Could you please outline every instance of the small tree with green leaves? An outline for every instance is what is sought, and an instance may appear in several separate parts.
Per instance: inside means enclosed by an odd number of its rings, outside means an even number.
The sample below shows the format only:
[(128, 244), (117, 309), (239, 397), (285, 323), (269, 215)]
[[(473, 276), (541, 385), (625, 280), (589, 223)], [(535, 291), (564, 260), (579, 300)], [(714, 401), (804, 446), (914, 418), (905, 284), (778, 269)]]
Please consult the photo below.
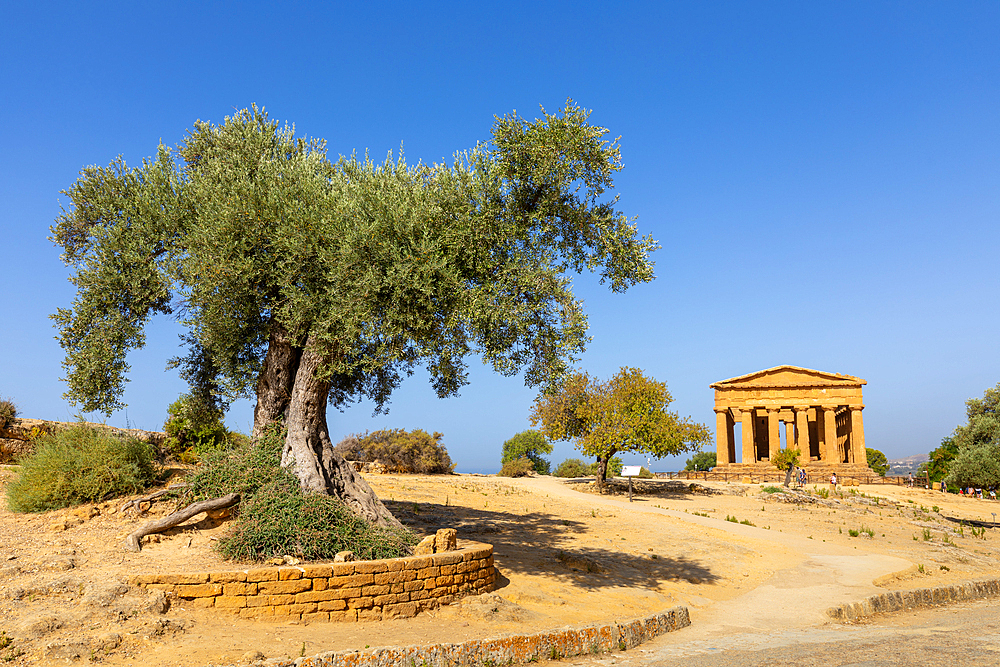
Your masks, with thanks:
[(568, 377), (561, 388), (544, 392), (537, 397), (532, 409), (531, 420), (548, 437), (555, 440), (572, 440), (577, 448), (586, 455), (597, 457), (597, 485), (602, 493), (609, 462), (616, 453), (635, 453), (650, 454), (658, 458), (696, 449), (708, 442), (709, 432), (704, 426), (667, 410), (672, 398), (665, 383), (646, 377), (640, 369), (623, 367), (615, 376), (605, 382), (596, 382), (585, 373), (575, 373)]
[(517, 434), (503, 443), (501, 464), (505, 464), (523, 457), (531, 460), (534, 471), (539, 474), (550, 474), (550, 462), (541, 455), (546, 454), (551, 454), (553, 447), (552, 443), (548, 441), (542, 433), (536, 430), (527, 430)]
[(686, 461), (686, 465), (685, 470), (694, 471), (709, 471), (717, 465), (717, 452), (703, 451), (697, 453)]
[(943, 482), (953, 487), (994, 488), (1000, 486), (1000, 447), (990, 443), (984, 443), (963, 448), (951, 463), (949, 471)]
[(879, 450), (871, 448), (866, 448), (866, 454), (868, 467), (880, 476), (884, 476), (890, 467), (886, 455)]
[(790, 483), (793, 470), (799, 464), (800, 450), (787, 448), (779, 450), (772, 458), (771, 461), (779, 470), (785, 471), (786, 474), (784, 484), (787, 488)]

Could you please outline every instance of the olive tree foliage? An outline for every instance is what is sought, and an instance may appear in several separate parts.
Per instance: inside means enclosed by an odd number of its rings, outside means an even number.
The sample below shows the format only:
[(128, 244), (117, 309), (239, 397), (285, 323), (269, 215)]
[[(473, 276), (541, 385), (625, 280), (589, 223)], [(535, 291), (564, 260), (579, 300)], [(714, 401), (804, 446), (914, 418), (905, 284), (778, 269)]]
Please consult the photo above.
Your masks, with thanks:
[(552, 453), (553, 446), (540, 431), (528, 429), (513, 436), (502, 444), (502, 450), (501, 465), (524, 457), (531, 461), (533, 470), (539, 474), (550, 474), (550, 462), (543, 455)]
[(931, 453), (931, 472), (933, 481), (943, 480), (950, 486), (985, 488), (1000, 486), (1000, 383), (996, 387), (986, 389), (982, 398), (973, 398), (966, 401), (967, 423), (957, 427), (951, 435), (943, 439), (941, 445)]
[(426, 367), (438, 396), (454, 395), (467, 380), (465, 357), (474, 353), (503, 375), (523, 373), (528, 386), (554, 385), (585, 346), (587, 323), (581, 302), (572, 295), (570, 274), (595, 270), (615, 293), (652, 279), (653, 238), (638, 236), (634, 223), (616, 209), (617, 198), (607, 196), (621, 163), (618, 143), (605, 140), (607, 129), (588, 124), (588, 112), (569, 102), (563, 110), (532, 121), (513, 114), (496, 119), (490, 139), (444, 163), (409, 165), (401, 156), (378, 163), (355, 156), (331, 159), (322, 140), (299, 137), (255, 107), (237, 112), (218, 125), (199, 121), (175, 149), (160, 145), (154, 156), (133, 167), (120, 158), (105, 167), (87, 167), (66, 192), (70, 201), (51, 230), (78, 291), (71, 308), (60, 308), (54, 316), (65, 353), (67, 397), (87, 411), (122, 409), (129, 351), (144, 346), (146, 325), (155, 314), (172, 315), (187, 327), (187, 353), (172, 361), (200, 400), (222, 403), (241, 397), (256, 398), (253, 437), (283, 417), (287, 428), (282, 464), (291, 465), (304, 488), (340, 496), (366, 517), (384, 524), (395, 520), (332, 448), (325, 409), (368, 398), (382, 411), (396, 386), (418, 366)]
[(874, 471), (878, 476), (884, 476), (890, 467), (886, 455), (879, 450), (871, 448), (866, 448), (866, 457), (868, 467)]
[(695, 454), (690, 458), (686, 460), (685, 470), (694, 471), (709, 471), (717, 465), (717, 453), (710, 451), (702, 451)]
[(547, 437), (554, 440), (571, 440), (584, 455), (597, 457), (597, 487), (603, 491), (609, 461), (616, 453), (641, 453), (661, 457), (699, 449), (710, 440), (708, 428), (667, 410), (672, 400), (665, 383), (646, 377), (640, 369), (623, 367), (615, 376), (601, 383), (580, 371), (567, 377), (560, 387), (543, 391), (532, 406), (531, 421)]

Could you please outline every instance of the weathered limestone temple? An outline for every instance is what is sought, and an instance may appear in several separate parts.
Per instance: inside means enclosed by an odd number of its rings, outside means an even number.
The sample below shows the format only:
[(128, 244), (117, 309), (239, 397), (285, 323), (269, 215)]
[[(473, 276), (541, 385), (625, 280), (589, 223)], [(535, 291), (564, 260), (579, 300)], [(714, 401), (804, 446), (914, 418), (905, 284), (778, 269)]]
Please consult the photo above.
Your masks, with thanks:
[(790, 366), (780, 366), (710, 384), (715, 391), (717, 470), (773, 469), (770, 461), (783, 447), (800, 449), (800, 466), (811, 472), (826, 474), (875, 475), (867, 466), (863, 420), (862, 386), (867, 382), (860, 378)]

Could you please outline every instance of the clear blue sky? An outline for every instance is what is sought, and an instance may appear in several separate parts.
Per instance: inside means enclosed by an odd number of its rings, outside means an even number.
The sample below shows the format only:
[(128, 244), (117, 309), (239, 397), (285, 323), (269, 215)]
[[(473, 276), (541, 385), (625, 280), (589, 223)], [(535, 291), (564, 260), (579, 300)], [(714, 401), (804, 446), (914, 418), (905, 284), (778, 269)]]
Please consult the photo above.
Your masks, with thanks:
[[(74, 298), (68, 275), (47, 235), (68, 187), (84, 165), (105, 165), (120, 154), (133, 163), (152, 153), (159, 141), (176, 145), (196, 119), (216, 121), (255, 102), (305, 134), (326, 138), (333, 154), (369, 149), (375, 157), (404, 145), (408, 160), (436, 161), (487, 137), (495, 114), (558, 108), (569, 96), (594, 112), (590, 119), (620, 135), (625, 166), (616, 182), (622, 209), (661, 242), (654, 282), (614, 296), (585, 275), (575, 282), (588, 307), (593, 339), (581, 367), (604, 378), (627, 364), (669, 383), (678, 411), (714, 427), (711, 382), (784, 363), (865, 377), (867, 443), (894, 457), (929, 451), (964, 418), (964, 401), (1000, 381), (997, 253), (1000, 246), (1000, 8), (997, 2), (863, 2), (519, 3), (4, 3), (0, 11), (0, 223), (3, 245), (0, 299), (0, 394), (15, 398), (24, 416), (66, 420), (75, 412), (62, 398), (61, 353), (48, 315)], [(502, 440), (525, 428), (534, 390), (480, 368), (460, 398), (439, 400), (419, 374), (403, 384), (385, 417), (373, 418), (370, 404), (329, 413), (332, 437), (387, 426), (441, 431), (460, 471), (496, 471)], [(134, 354), (127, 409), (107, 421), (157, 430), (184, 384), (163, 365), (177, 350), (177, 326), (164, 319), (152, 324), (148, 348)], [(232, 427), (247, 430), (253, 409), (238, 403), (227, 418)], [(554, 461), (575, 455), (570, 445), (558, 445)], [(676, 469), (684, 460), (664, 459), (654, 469)]]

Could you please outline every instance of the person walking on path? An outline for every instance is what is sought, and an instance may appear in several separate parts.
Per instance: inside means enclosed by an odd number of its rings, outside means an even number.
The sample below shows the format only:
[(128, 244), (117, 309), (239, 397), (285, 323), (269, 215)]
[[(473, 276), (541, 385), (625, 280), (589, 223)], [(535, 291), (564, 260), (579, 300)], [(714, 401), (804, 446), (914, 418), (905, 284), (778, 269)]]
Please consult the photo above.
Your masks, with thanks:
[(836, 492), (837, 488), (837, 484), (838, 482), (836, 473), (835, 472), (831, 474), (830, 482), (831, 492)]

